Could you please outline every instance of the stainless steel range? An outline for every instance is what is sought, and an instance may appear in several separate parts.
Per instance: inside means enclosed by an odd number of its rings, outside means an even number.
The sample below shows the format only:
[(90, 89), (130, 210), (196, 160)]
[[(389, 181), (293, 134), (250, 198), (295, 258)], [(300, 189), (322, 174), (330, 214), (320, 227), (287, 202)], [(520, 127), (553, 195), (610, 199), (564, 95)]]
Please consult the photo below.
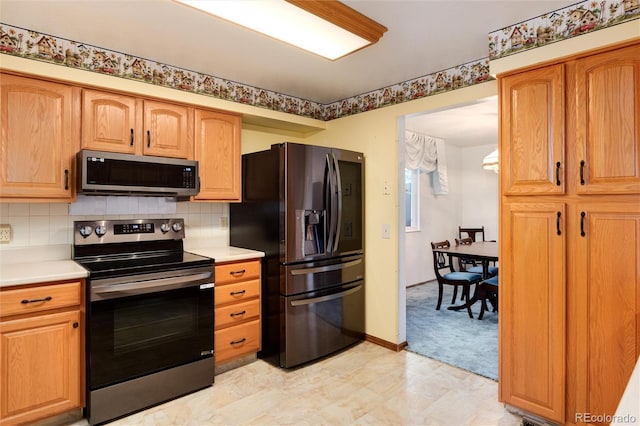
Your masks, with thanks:
[(87, 286), (86, 341), (87, 417), (90, 424), (102, 423), (211, 385), (214, 380), (214, 260), (183, 251), (184, 219), (133, 219), (125, 220), (74, 221), (74, 259), (90, 272)]

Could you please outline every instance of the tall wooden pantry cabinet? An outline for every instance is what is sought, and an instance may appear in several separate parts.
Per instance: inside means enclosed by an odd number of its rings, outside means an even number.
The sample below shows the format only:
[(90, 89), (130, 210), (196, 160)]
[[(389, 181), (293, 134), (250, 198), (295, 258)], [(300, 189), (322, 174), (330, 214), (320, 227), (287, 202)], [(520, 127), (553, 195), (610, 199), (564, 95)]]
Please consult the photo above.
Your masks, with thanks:
[(535, 415), (562, 424), (581, 424), (590, 419), (603, 419), (614, 414), (640, 352), (640, 42), (636, 42), (601, 49), (544, 65), (498, 75), (500, 103), (500, 313), (499, 384), (501, 401)]

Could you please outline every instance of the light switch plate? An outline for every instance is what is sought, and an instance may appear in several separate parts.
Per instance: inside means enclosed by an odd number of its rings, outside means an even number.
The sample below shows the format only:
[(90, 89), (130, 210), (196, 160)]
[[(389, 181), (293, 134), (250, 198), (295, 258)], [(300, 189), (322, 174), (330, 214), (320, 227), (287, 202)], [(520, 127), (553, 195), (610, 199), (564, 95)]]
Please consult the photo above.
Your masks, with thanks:
[(390, 239), (390, 225), (388, 224), (383, 224), (382, 234), (382, 238), (385, 239)]
[(9, 243), (11, 240), (11, 226), (8, 224), (0, 224), (0, 243)]

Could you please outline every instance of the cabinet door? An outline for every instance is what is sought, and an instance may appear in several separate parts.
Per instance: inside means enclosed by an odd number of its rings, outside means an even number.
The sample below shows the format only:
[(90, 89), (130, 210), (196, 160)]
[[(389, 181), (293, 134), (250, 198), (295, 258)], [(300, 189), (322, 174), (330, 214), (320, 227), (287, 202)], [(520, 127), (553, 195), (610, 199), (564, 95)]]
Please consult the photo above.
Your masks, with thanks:
[(500, 167), (502, 171), (502, 193), (506, 195), (527, 195), (564, 193), (565, 189), (564, 172), (565, 168), (564, 151), (564, 65), (558, 64), (503, 77), (499, 80), (500, 90)]
[(72, 311), (22, 319), (0, 322), (0, 417), (3, 424), (14, 424), (23, 423), (57, 414), (82, 406), (81, 381), (81, 342), (80, 311)]
[(576, 61), (575, 68), (576, 92), (575, 96), (576, 122), (576, 160), (580, 169), (575, 175), (577, 192), (586, 194), (603, 193), (629, 193), (640, 194), (640, 44), (583, 58)]
[(82, 95), (82, 148), (98, 150), (133, 154), (137, 152), (142, 153), (143, 139), (142, 135), (140, 101), (132, 97), (116, 94), (85, 89)]
[(566, 382), (565, 373), (565, 233), (565, 203), (518, 203), (502, 205), (499, 289), (500, 332), (499, 347), (500, 364), (499, 377), (500, 400), (514, 406), (560, 423), (564, 423)]
[(184, 106), (148, 100), (144, 100), (144, 146), (143, 151), (145, 155), (149, 155), (182, 158), (189, 158), (191, 141), (190, 132), (189, 108)]
[(582, 223), (576, 227), (575, 246), (576, 265), (572, 285), (577, 302), (576, 309), (577, 346), (576, 350), (577, 382), (576, 412), (613, 416), (640, 353), (640, 272), (640, 196), (628, 202), (610, 203), (578, 204), (575, 221)]
[(240, 201), (241, 195), (241, 162), (240, 139), (240, 116), (203, 110), (195, 110), (195, 159), (199, 161), (201, 182), (200, 193), (193, 199), (202, 200)]
[(31, 199), (49, 199), (53, 201), (68, 202), (73, 200), (74, 156), (79, 147), (79, 89), (66, 85), (3, 74), (0, 79), (1, 138), (0, 143), (0, 197), (20, 199), (24, 201)]

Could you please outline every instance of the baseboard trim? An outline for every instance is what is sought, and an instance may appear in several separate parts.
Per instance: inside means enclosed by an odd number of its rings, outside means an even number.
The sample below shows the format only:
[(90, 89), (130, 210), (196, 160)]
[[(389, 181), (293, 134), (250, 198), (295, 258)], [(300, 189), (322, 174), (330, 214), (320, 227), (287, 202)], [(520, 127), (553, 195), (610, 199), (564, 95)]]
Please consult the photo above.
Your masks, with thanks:
[(365, 334), (365, 340), (367, 341), (397, 352), (404, 350), (404, 348), (408, 346), (408, 343), (405, 341), (399, 344), (393, 343), (379, 338), (371, 335)]

